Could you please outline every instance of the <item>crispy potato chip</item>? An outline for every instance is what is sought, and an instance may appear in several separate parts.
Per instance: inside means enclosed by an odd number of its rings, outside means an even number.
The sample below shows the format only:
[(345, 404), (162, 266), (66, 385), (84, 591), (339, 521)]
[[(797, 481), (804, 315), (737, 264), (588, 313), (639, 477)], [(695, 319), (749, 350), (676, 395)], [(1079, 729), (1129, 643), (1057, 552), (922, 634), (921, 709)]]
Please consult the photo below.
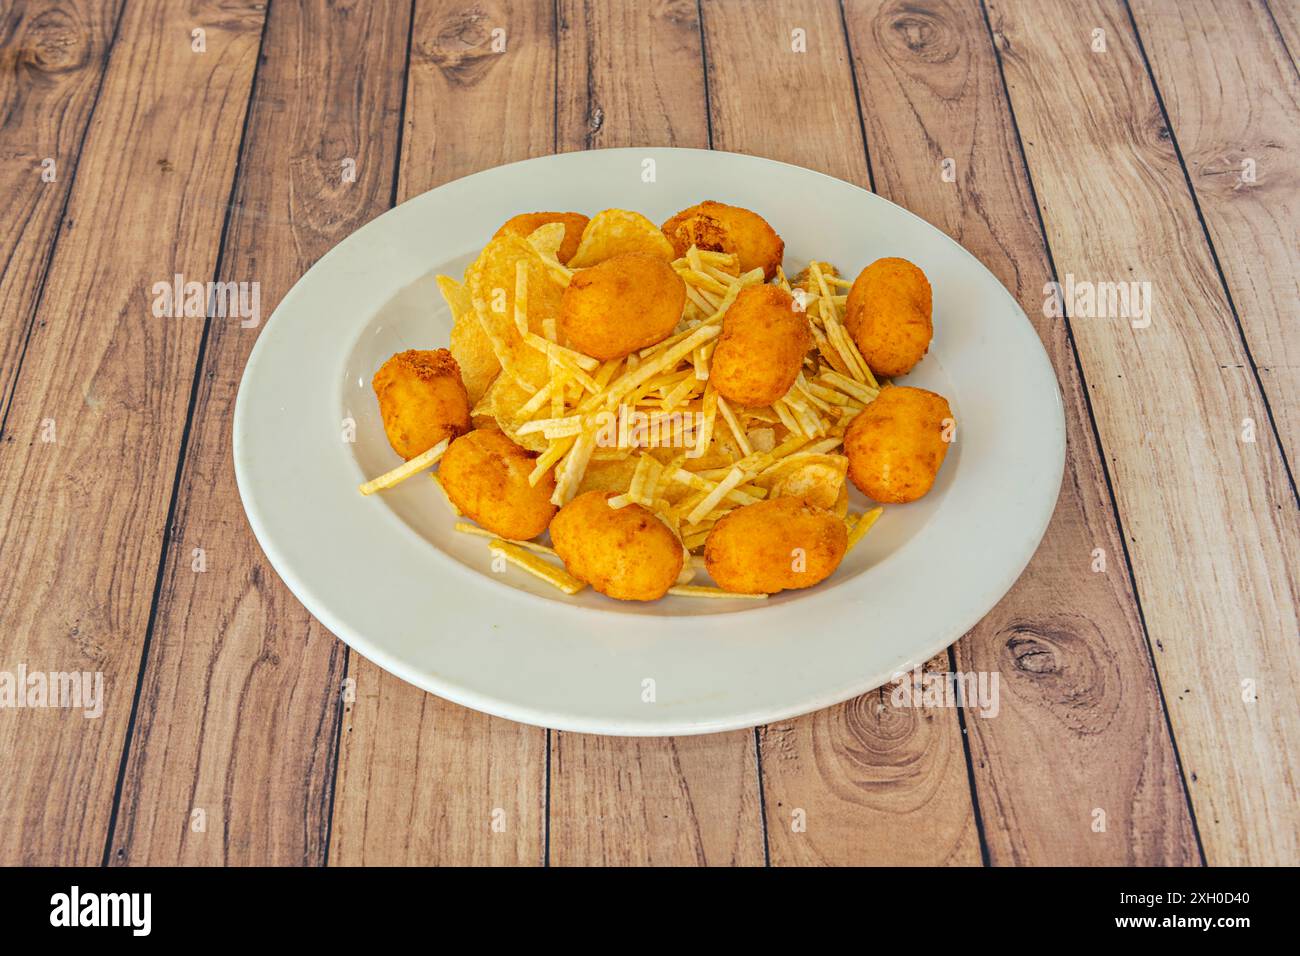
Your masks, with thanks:
[(526, 237), (528, 242), (540, 255), (549, 260), (554, 259), (560, 265), (559, 251), (564, 241), (566, 231), (564, 222), (552, 222), (539, 227)]
[(510, 349), (509, 372), (504, 372), (495, 379), (472, 412), (472, 420), (476, 428), (493, 423), (517, 444), (531, 451), (542, 452), (551, 444), (542, 432), (535, 432), (519, 435), (519, 411), (547, 381), (549, 375), (546, 356), (532, 348), (521, 343)]
[(639, 213), (618, 209), (608, 209), (599, 213), (590, 220), (584, 231), (577, 251), (567, 265), (571, 268), (583, 268), (595, 265), (613, 256), (628, 253), (642, 253), (670, 262), (676, 257), (672, 244), (655, 224)]
[(492, 239), (484, 248), (468, 275), (468, 287), (475, 311), (499, 361), (505, 357), (507, 365), (513, 347), (522, 341), (514, 316), (518, 261), (525, 262), (527, 289), (527, 320), (529, 331), (539, 334), (543, 331), (545, 319), (557, 317), (564, 289), (542, 257), (526, 239), (515, 235), (504, 235)]
[(798, 498), (813, 506), (830, 509), (835, 508), (845, 487), (848, 460), (844, 455), (826, 454), (814, 454), (791, 462), (784, 467), (780, 466), (754, 482), (770, 489), (770, 497), (788, 496)]
[(467, 286), (445, 275), (438, 275), (435, 280), (453, 315), (453, 326), (450, 336), (450, 351), (460, 367), (461, 374), (471, 405), (476, 405), (500, 370), (500, 365), (489, 339), (480, 324)]
[(580, 495), (592, 490), (622, 492), (626, 492), (639, 463), (639, 457), (630, 455), (622, 460), (602, 460), (594, 458), (589, 464), (575, 494)]

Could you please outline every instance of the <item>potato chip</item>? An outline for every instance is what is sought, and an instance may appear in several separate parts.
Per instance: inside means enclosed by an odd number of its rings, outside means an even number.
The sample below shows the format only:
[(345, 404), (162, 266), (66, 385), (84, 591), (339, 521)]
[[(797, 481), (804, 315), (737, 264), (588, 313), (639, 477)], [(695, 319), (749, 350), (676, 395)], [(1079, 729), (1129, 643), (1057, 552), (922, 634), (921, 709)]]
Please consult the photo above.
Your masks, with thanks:
[(566, 232), (565, 224), (561, 222), (553, 222), (539, 227), (527, 237), (527, 241), (554, 272), (557, 266), (564, 273), (568, 272), (563, 266), (559, 258), (559, 252), (565, 238)]
[(602, 460), (594, 458), (589, 464), (578, 486), (576, 494), (579, 495), (593, 490), (617, 492), (621, 493), (627, 490), (639, 463), (639, 457), (630, 455), (625, 458), (617, 460)]
[(558, 316), (560, 302), (564, 289), (541, 256), (526, 239), (513, 235), (504, 235), (493, 239), (485, 247), (468, 274), (468, 287), (475, 311), (499, 361), (507, 365), (514, 346), (522, 340), (515, 323), (514, 312), (518, 262), (525, 261), (527, 289), (527, 320), (529, 331), (539, 334), (543, 331), (545, 319)]
[(496, 378), (472, 412), (472, 420), (476, 428), (493, 423), (521, 447), (538, 452), (544, 451), (551, 443), (542, 432), (519, 435), (517, 428), (520, 423), (520, 410), (548, 380), (547, 358), (541, 353), (521, 343), (510, 349), (509, 370)]
[(813, 454), (793, 461), (784, 467), (779, 466), (756, 481), (758, 485), (769, 488), (771, 497), (785, 496), (798, 498), (813, 506), (830, 509), (835, 508), (845, 487), (848, 459), (844, 455), (824, 454)]
[(500, 365), (490, 341), (479, 322), (468, 287), (448, 276), (438, 275), (435, 280), (452, 314), (453, 326), (450, 335), (450, 350), (460, 368), (462, 380), (472, 406), (477, 404), (500, 370)]
[(568, 264), (570, 268), (583, 268), (595, 265), (613, 256), (628, 253), (643, 253), (671, 263), (676, 257), (672, 244), (655, 224), (639, 213), (618, 209), (607, 209), (594, 216), (585, 228), (577, 251)]

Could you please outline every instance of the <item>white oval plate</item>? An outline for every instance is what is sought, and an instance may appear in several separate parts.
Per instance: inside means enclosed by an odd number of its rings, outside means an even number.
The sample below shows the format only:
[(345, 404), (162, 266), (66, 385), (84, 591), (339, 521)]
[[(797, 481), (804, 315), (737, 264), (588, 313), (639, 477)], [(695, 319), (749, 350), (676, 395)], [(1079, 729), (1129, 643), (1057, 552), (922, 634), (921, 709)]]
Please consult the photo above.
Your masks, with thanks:
[[(566, 153), (495, 168), (439, 187), (395, 208), (343, 240), (293, 286), (263, 330), (244, 372), (236, 406), (233, 447), (239, 489), (252, 528), (272, 565), (308, 610), (336, 635), (378, 665), (420, 688), (475, 709), (522, 722), (571, 731), (627, 735), (694, 734), (743, 728), (819, 709), (876, 688), (956, 641), (1004, 596), (1033, 555), (1054, 509), (1064, 465), (1064, 419), (1056, 378), (1035, 331), (1012, 297), (975, 258), (927, 222), (871, 193), (813, 171), (754, 157), (704, 150), (638, 148)], [(452, 320), (432, 281), (440, 271), (458, 277), (498, 226), (516, 212), (634, 208), (657, 222), (706, 197), (751, 208), (766, 217), (786, 240), (786, 271), (792, 275), (812, 257), (833, 262), (849, 277), (880, 256), (902, 256), (922, 266), (933, 286), (936, 334), (929, 355), (906, 380), (946, 395), (960, 425), (934, 490), (919, 503), (886, 507), (882, 518), (826, 584), (762, 601), (669, 598), (652, 604), (621, 603), (588, 591), (571, 599), (514, 568), (494, 574), (485, 539), (460, 534), (433, 481), (422, 475), (370, 499), (357, 494), (357, 484), (400, 463), (386, 442), (369, 378), (395, 350), (446, 346)], [(648, 160), (654, 160), (654, 182), (642, 181)], [(355, 441), (344, 439), (348, 419), (355, 421)], [(854, 492), (854, 510), (871, 506)]]

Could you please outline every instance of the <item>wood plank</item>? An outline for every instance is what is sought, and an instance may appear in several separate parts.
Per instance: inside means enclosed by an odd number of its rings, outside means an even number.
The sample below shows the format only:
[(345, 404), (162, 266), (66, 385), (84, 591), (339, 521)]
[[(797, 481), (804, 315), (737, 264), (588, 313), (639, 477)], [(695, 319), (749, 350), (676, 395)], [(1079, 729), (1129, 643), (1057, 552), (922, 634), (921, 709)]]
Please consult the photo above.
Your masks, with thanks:
[[(1300, 520), (1277, 442), (1268, 426), (1263, 397), (1253, 376), (1123, 6), (1110, 2), (1049, 0), (1031, 5), (991, 0), (988, 10), (1058, 274), (1090, 282), (1151, 282), (1152, 308), (1150, 327), (1133, 328), (1130, 319), (1073, 317), (1072, 327), (1113, 481), (1142, 605), (1207, 860), (1211, 865), (1300, 862), (1300, 838), (1293, 824), (1300, 805), (1300, 717), (1293, 704), (1300, 687), (1300, 648), (1296, 642)], [(1243, 441), (1243, 418), (1258, 423), (1254, 441)], [(1106, 52), (1092, 52), (1095, 29), (1104, 31)]]
[[(1061, 385), (1067, 424), (1066, 477), (1053, 519), (1037, 553), (1014, 588), (954, 649), (959, 671), (999, 677), (999, 707), (989, 718), (968, 707), (966, 719), (989, 859), (994, 865), (1166, 865), (1198, 862), (1196, 838), (1133, 593), (1112, 502), (1066, 325), (1043, 315), (1043, 285), (1053, 280), (990, 39), (977, 0), (851, 0), (844, 9), (865, 114), (868, 140), (879, 193), (924, 217), (973, 252), (1016, 296), (1042, 339)], [(1108, 556), (1104, 574), (1092, 571), (1094, 548)], [(1106, 811), (1106, 830), (1094, 831), (1094, 808)], [(945, 159), (954, 161), (952, 182), (941, 176)]]
[(1294, 68), (1300, 71), (1300, 5), (1291, 0), (1261, 0), (1265, 10), (1272, 18), (1277, 34), (1285, 45)]
[[(553, 734), (549, 858), (555, 865), (762, 865), (764, 850), (754, 735), (749, 730), (722, 734), (676, 738), (624, 738), (564, 733)], [(682, 3), (614, 4), (562, 0), (559, 6), (557, 147), (561, 151), (646, 144), (707, 148), (709, 141), (700, 29), (695, 5)]]
[(1215, 250), (1292, 472), (1300, 461), (1300, 345), (1293, 327), (1300, 310), (1300, 106), (1300, 79), (1266, 12), (1258, 3), (1216, 4), (1200, 0), (1171, 5), (1137, 0), (1131, 10)]
[(643, 145), (708, 148), (709, 134), (699, 20), (696, 4), (670, 0), (631, 4), (581, 0), (558, 0), (559, 35), (557, 147), (559, 151)]
[[(424, 693), (386, 673), (357, 654), (349, 654), (348, 673), (356, 682), (356, 703), (345, 708), (330, 853), (330, 864), (539, 864), (543, 861), (547, 732), (484, 715)], [(398, 198), (405, 199), (477, 170), (550, 152), (554, 142), (554, 15), (552, 3), (509, 4), (501, 0), (470, 5), (449, 0), (416, 0)], [(505, 29), (506, 51), (491, 52), (491, 30)]]
[(0, 219), (7, 227), (0, 239), (0, 420), (7, 407), (68, 196), (94, 100), (101, 83), (121, 2), (51, 2), (15, 4), (0, 12)]
[[(11, 862), (84, 865), (101, 862), (157, 573), (160, 552), (204, 321), (154, 317), (152, 285), (178, 272), (204, 283), (212, 277), (261, 33), (264, 5), (258, 2), (196, 2), (183, 9), (160, 0), (143, 0), (126, 8), (83, 151), (66, 217), (9, 415), (6, 453), (0, 460), (0, 548), (15, 575), (0, 600), (0, 659), (25, 663), (29, 671), (100, 672), (104, 697), (102, 717), (92, 720), (73, 710), (5, 710), (0, 725), (0, 858)], [(206, 53), (192, 52), (190, 36), (198, 24), (206, 30)]]
[[(930, 708), (900, 709), (873, 693), (819, 713), (764, 728), (759, 736), (771, 861), (775, 863), (980, 863), (980, 855), (959, 724), (955, 711)], [(762, 155), (816, 169), (865, 187), (869, 178), (850, 65), (837, 3), (800, 0), (779, 5), (750, 6), (723, 2), (704, 2), (703, 13), (714, 145), (721, 149)], [(807, 53), (792, 51), (792, 30), (805, 30)]]
[[(410, 0), (389, 0), (380, 4), (331, 5), (314, 13), (292, 2), (271, 6), (222, 262), (221, 281), (260, 283), (261, 322), (245, 329), (239, 321), (215, 321), (210, 328), (161, 590), (110, 860), (115, 863), (162, 865), (318, 865), (325, 862), (345, 648), (297, 602), (266, 562), (243, 517), (230, 454), (235, 396), (249, 353), (272, 310), (291, 285), (326, 251), (391, 205), (410, 16)], [(205, 571), (194, 572), (195, 548), (202, 548)], [(203, 828), (190, 825), (195, 809), (203, 812)], [(203, 707), (177, 707), (178, 701), (204, 701)], [(344, 177), (348, 159), (356, 179)]]

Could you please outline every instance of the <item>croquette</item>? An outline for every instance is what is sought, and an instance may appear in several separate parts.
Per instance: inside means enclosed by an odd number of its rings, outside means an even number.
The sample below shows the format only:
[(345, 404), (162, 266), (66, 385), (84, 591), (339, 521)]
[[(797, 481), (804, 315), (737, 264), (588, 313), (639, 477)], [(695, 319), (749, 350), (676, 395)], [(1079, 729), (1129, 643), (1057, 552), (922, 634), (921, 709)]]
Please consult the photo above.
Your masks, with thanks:
[(598, 592), (620, 600), (652, 601), (661, 597), (675, 584), (684, 564), (683, 548), (673, 532), (650, 511), (635, 503), (613, 509), (607, 502), (615, 493), (592, 490), (576, 497), (562, 508), (551, 522), (550, 529), (552, 544), (570, 574), (588, 583)]
[(778, 497), (737, 508), (720, 518), (707, 537), (704, 554), (706, 569), (719, 588), (736, 593), (769, 594), (814, 586), (831, 575), (840, 564), (847, 549), (847, 530), (843, 520), (830, 510), (817, 507), (792, 497)]
[(603, 360), (624, 357), (632, 352), (656, 344), (671, 334), (681, 318), (686, 296), (685, 284), (669, 264), (648, 255), (629, 253), (614, 256), (594, 266), (575, 272), (561, 300), (559, 325), (570, 345), (587, 355)]
[(529, 476), (536, 464), (535, 456), (509, 439), (505, 434), (494, 428), (480, 428), (463, 435), (451, 444), (440, 463), (439, 479), (448, 497), (460, 511), (486, 529), (504, 538), (527, 541), (544, 532), (557, 510), (550, 500), (555, 488), (554, 470), (547, 471), (535, 486), (529, 484)]
[(717, 392), (730, 402), (747, 407), (759, 407), (768, 405), (785, 395), (796, 380), (805, 355), (813, 340), (807, 316), (795, 308), (792, 296), (775, 285), (758, 285), (743, 289), (723, 317), (722, 332), (712, 358), (710, 380)]
[(672, 243), (677, 256), (684, 256), (692, 245), (702, 250), (724, 252), (737, 255), (742, 273), (762, 267), (765, 279), (773, 278), (783, 259), (784, 242), (767, 221), (760, 215), (748, 209), (708, 200), (680, 211), (663, 224), (662, 230)]
[(948, 401), (938, 394), (916, 387), (897, 386), (884, 388), (877, 398), (852, 420), (845, 434), (844, 445), (849, 461), (849, 479), (867, 496), (881, 503), (904, 503), (917, 500), (929, 491), (944, 460), (954, 434), (955, 424)]
[(456, 438), (470, 429), (470, 405), (457, 363), (447, 349), (432, 350), (409, 350), (392, 355), (373, 376), (372, 385), (377, 397), (386, 435), (395, 452), (408, 460), (428, 450), (445, 438)]
[(933, 336), (931, 287), (923, 271), (907, 260), (899, 258), (881, 258), (865, 268), (852, 285), (846, 304), (845, 325), (870, 369), (878, 376), (896, 377), (908, 373), (926, 354)]

